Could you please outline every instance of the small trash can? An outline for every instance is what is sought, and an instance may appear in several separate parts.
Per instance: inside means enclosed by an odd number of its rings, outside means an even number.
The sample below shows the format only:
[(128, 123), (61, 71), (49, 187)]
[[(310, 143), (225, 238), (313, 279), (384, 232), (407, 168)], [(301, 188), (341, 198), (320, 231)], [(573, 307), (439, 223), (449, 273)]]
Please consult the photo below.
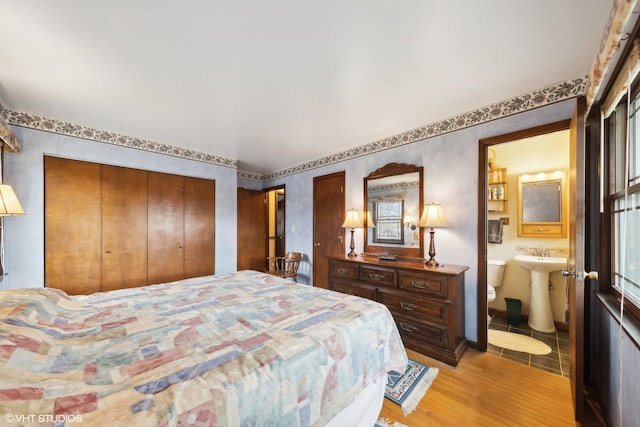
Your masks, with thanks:
[(514, 326), (519, 326), (521, 322), (521, 313), (522, 301), (518, 299), (509, 298), (505, 298), (506, 303), (507, 307), (507, 319), (508, 323)]

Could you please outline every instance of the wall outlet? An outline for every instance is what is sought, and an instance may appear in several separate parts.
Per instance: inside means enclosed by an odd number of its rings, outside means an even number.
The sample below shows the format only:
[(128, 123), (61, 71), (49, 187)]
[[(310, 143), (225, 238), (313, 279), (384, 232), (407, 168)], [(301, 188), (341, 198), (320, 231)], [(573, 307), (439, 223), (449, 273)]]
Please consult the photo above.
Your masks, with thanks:
[(528, 247), (526, 246), (517, 245), (515, 248), (516, 252), (519, 253), (528, 253), (529, 251)]
[(569, 249), (564, 247), (556, 247), (554, 250), (554, 254), (557, 256), (568, 256), (569, 254)]

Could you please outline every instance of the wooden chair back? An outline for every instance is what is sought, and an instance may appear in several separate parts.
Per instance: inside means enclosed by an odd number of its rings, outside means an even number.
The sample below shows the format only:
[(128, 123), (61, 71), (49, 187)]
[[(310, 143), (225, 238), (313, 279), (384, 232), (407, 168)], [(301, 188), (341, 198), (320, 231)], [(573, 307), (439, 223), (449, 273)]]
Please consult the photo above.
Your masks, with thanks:
[(273, 275), (287, 279), (291, 279), (297, 283), (297, 276), (299, 265), (302, 259), (302, 253), (296, 252), (289, 252), (283, 257), (267, 257), (267, 273)]

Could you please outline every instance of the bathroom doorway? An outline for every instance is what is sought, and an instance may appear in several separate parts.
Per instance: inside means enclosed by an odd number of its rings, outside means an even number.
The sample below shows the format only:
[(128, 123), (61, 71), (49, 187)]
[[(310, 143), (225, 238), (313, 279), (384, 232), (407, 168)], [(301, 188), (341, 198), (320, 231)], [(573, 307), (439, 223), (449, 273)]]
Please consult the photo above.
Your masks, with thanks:
[[(532, 310), (531, 273), (512, 259), (519, 254), (531, 254), (541, 251), (545, 254), (567, 258), (570, 244), (565, 228), (565, 237), (538, 235), (526, 236), (518, 220), (522, 196), (520, 184), (523, 177), (555, 173), (562, 173), (566, 178), (570, 165), (570, 120), (566, 120), (518, 132), (482, 140), (481, 150), (484, 155), (480, 169), (486, 176), (484, 189), (481, 196), (484, 200), (482, 235), (481, 241), (485, 242), (483, 262), (479, 263), (479, 313), (485, 313), (484, 324), (479, 320), (479, 336), (485, 334), (485, 348), (489, 353), (566, 377), (570, 375), (569, 351), (568, 304), (567, 283), (560, 270), (549, 274), (550, 285), (548, 294), (553, 326), (543, 329), (528, 326), (528, 318)], [(523, 340), (524, 348), (508, 349), (494, 345), (502, 332), (508, 332), (512, 338), (524, 336), (532, 340)], [(493, 272), (501, 269), (502, 273), (497, 283), (492, 283)], [(484, 307), (480, 299), (480, 294), (485, 296)], [(568, 192), (568, 186), (565, 180), (563, 189)], [(530, 351), (525, 344), (533, 345)]]
[(285, 255), (286, 247), (285, 234), (286, 236), (285, 213), (285, 185), (266, 189), (265, 191), (267, 211), (267, 245), (267, 257), (281, 257)]
[[(590, 310), (593, 304), (591, 292), (598, 282), (586, 284), (585, 266), (598, 259), (599, 253), (598, 229), (599, 213), (597, 200), (599, 193), (599, 168), (600, 154), (597, 143), (600, 137), (599, 120), (585, 121), (586, 102), (584, 97), (577, 97), (573, 106), (573, 113), (569, 123), (569, 170), (568, 175), (569, 195), (569, 226), (568, 230), (569, 246), (566, 267), (566, 285), (568, 296), (567, 323), (569, 331), (570, 387), (573, 400), (576, 420), (582, 421), (585, 411), (585, 373), (590, 367), (590, 354), (594, 354), (594, 345), (592, 341), (590, 327), (592, 314)], [(488, 312), (487, 295), (487, 282), (488, 166), (488, 157), (491, 146), (514, 141), (537, 135), (542, 135), (565, 128), (561, 122), (480, 141), (479, 169), (478, 260), (478, 319), (478, 350), (487, 351), (487, 316)]]

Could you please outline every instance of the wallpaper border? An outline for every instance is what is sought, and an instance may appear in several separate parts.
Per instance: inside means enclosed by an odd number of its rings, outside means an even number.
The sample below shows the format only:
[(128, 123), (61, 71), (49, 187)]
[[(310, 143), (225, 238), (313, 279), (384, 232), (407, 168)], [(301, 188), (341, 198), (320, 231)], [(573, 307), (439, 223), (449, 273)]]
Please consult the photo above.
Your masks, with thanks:
[[(370, 154), (463, 129), (562, 101), (584, 95), (588, 81), (588, 75), (571, 80), (548, 86), (538, 90), (506, 100), (495, 103), (485, 107), (435, 122), (358, 147), (335, 154), (313, 161), (282, 170), (263, 176), (261, 180), (271, 180)], [(252, 179), (244, 175), (239, 171), (239, 177)]]
[[(262, 175), (248, 171), (237, 170), (238, 178), (259, 181), (271, 180), (295, 174), (378, 152), (485, 123), (519, 113), (584, 95), (588, 84), (588, 75), (575, 79), (551, 85), (541, 89), (465, 113), (441, 120), (370, 143), (265, 175)], [(8, 123), (13, 125), (137, 149), (238, 169), (236, 160), (235, 160), (138, 138), (46, 118), (31, 114), (12, 111), (5, 108), (4, 112)]]
[(226, 167), (237, 168), (237, 161), (235, 160), (178, 147), (166, 144), (120, 134), (113, 132), (73, 124), (26, 113), (12, 111), (7, 109), (5, 113), (8, 122), (13, 125), (33, 129), (105, 143), (157, 153), (192, 160), (213, 164)]

